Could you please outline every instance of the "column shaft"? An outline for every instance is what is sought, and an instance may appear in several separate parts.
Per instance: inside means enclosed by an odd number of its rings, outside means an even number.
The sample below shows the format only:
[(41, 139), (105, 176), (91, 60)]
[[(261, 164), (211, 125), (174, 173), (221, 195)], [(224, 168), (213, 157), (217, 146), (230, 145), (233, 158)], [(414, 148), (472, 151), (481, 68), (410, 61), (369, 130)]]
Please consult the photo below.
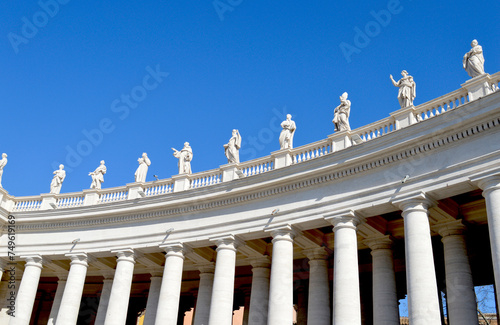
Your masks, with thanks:
[(309, 276), (309, 295), (308, 300), (307, 323), (309, 325), (331, 325), (330, 314), (330, 296), (328, 272), (328, 261), (324, 258), (310, 259), (309, 263), (310, 267)]
[(361, 311), (360, 300), (359, 277), (356, 227), (359, 221), (355, 216), (348, 215), (333, 218), (332, 222), (334, 225), (334, 274), (333, 297), (333, 324), (338, 325), (361, 325)]
[(174, 244), (172, 245), (163, 246), (167, 253), (160, 293), (156, 318), (155, 323), (165, 325), (176, 325), (179, 312), (180, 291), (181, 291), (182, 274), (184, 259), (183, 248), (182, 244)]
[(113, 281), (112, 279), (104, 279), (103, 281), (103, 285), (100, 296), (98, 308), (96, 318), (94, 324), (95, 325), (103, 325), (105, 320), (107, 309), (109, 304), (109, 300), (111, 292)]
[(12, 325), (29, 325), (33, 307), (36, 296), (38, 286), (42, 268), (42, 257), (38, 255), (22, 257), (27, 261), (26, 263), (24, 272), (16, 299), (15, 312), (15, 317), (11, 317), (9, 324)]
[(253, 266), (252, 271), (253, 272), (250, 301), (250, 306), (248, 322), (249, 325), (267, 325), (267, 317), (269, 301), (270, 271), (270, 264), (268, 258), (262, 262), (255, 262), (251, 265)]
[(372, 273), (373, 281), (373, 325), (399, 325), (400, 323), (395, 274), (394, 268), (393, 253), (391, 247), (392, 241), (386, 237), (379, 238), (365, 241), (371, 249), (372, 261), (373, 269)]
[(466, 228), (458, 222), (453, 225), (440, 229), (439, 233), (443, 236), (442, 240), (444, 247), (446, 282), (447, 311), (450, 324), (457, 325), (477, 325), (478, 323), (476, 299), (475, 295), (473, 282), (464, 235), (462, 233)]
[(65, 287), (58, 314), (57, 313), (56, 325), (71, 325), (76, 324), (78, 317), (83, 290), (88, 266), (87, 261), (87, 255), (83, 253), (77, 254), (67, 254), (72, 260), (66, 286)]
[[(483, 195), (485, 199), (487, 214), (488, 226), (490, 238), (490, 242), (495, 281), (495, 286), (496, 292), (500, 292), (500, 176), (493, 176), (480, 181), (479, 182), (479, 186), (483, 191)], [(497, 306), (500, 306), (500, 295), (497, 295)]]
[(106, 314), (104, 325), (125, 325), (126, 321), (130, 296), (135, 259), (134, 251), (128, 248), (127, 250), (116, 251), (118, 258), (115, 273)]
[(148, 296), (146, 308), (146, 312), (144, 320), (143, 325), (154, 325), (157, 313), (158, 305), (159, 301), (162, 277), (158, 276), (152, 276), (150, 280), (151, 280)]
[(52, 306), (47, 325), (53, 325), (55, 324), (57, 319), (57, 315), (59, 310), (62, 298), (66, 284), (66, 280), (59, 280)]
[(440, 324), (441, 320), (436, 278), (432, 246), (428, 216), (428, 209), (429, 203), (424, 199), (409, 200), (401, 204), (403, 210), (405, 241), (406, 267), (406, 274), (408, 298), (408, 302), (409, 320), (412, 325), (419, 325)]
[(210, 311), (212, 291), (213, 286), (214, 274), (214, 267), (212, 266), (206, 268), (200, 269), (200, 280), (197, 298), (196, 305), (194, 312), (194, 320), (193, 325), (204, 325), (208, 324)]
[(232, 325), (233, 307), (234, 283), (235, 279), (236, 249), (236, 242), (233, 236), (216, 239), (217, 247), (217, 253), (211, 302), (209, 320), (209, 325)]
[(294, 233), (290, 226), (271, 231), (273, 246), (271, 266), (269, 299), (268, 318), (268, 324), (279, 325), (289, 325), (293, 323), (293, 241)]

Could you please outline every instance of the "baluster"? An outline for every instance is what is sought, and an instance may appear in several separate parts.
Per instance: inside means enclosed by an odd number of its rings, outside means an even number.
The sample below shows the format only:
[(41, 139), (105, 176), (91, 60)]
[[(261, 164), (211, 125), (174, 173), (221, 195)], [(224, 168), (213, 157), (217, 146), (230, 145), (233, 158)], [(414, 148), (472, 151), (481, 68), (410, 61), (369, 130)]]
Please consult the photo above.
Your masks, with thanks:
[(268, 163), (264, 163), (264, 172), (267, 172), (268, 170)]

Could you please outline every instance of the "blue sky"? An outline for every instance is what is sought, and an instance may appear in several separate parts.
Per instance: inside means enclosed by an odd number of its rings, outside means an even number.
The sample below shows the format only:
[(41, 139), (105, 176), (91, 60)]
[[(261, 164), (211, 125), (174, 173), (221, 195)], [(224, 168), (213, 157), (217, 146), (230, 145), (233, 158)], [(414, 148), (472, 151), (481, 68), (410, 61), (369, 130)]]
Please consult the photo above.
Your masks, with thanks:
[[(53, 171), (62, 162), (68, 171), (61, 193), (79, 191), (90, 186), (90, 173), (105, 159), (108, 171), (102, 188), (118, 186), (133, 182), (138, 158), (146, 151), (152, 161), (147, 180), (153, 180), (153, 173), (167, 179), (177, 173), (177, 162), (170, 147), (180, 149), (185, 141), (189, 141), (194, 151), (193, 172), (213, 169), (227, 162), (222, 146), (230, 139), (232, 128), (238, 128), (243, 138), (242, 161), (265, 156), (278, 149), (279, 124), (287, 113), (291, 113), (298, 127), (293, 145), (298, 146), (322, 139), (333, 133), (333, 108), (338, 105), (340, 95), (346, 90), (352, 103), (350, 123), (353, 129), (386, 117), (398, 109), (397, 90), (390, 81), (389, 73), (399, 79), (401, 70), (406, 69), (417, 82), (417, 105), (459, 88), (469, 78), (461, 65), (462, 56), (469, 50), (471, 40), (477, 38), (484, 51), (486, 72), (494, 73), (500, 70), (500, 2), (440, 1), (266, 1), (227, 0), (213, 1), (109, 1), (43, 0), (38, 1), (1, 1), (0, 6), (0, 71), (2, 115), (2, 136), (0, 151), (9, 154), (2, 181), (3, 187), (15, 196), (47, 194)], [(352, 46), (354, 52), (345, 54), (340, 44)], [(356, 39), (359, 30), (368, 31), (368, 36)]]

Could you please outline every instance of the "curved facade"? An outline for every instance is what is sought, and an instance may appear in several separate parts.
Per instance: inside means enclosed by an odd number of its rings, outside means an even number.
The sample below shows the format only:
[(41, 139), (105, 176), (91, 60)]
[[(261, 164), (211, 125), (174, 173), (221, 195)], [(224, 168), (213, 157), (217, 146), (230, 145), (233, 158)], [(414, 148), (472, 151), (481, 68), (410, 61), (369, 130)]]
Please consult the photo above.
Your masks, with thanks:
[[(291, 325), (295, 307), (298, 324), (399, 324), (398, 301), (408, 295), (410, 324), (441, 324), (441, 308), (437, 292), (446, 292), (450, 324), (478, 324), (473, 285), (500, 283), (500, 108), (499, 73), (473, 78), (458, 90), (421, 105), (396, 111), (385, 119), (355, 130), (336, 133), (323, 140), (302, 147), (277, 151), (270, 156), (238, 164), (229, 164), (210, 171), (145, 183), (133, 183), (119, 188), (15, 198), (0, 188), (2, 233), (0, 239), (0, 265), (4, 274), (0, 286), (1, 324), (135, 324), (138, 314), (145, 310), (144, 324), (182, 324), (184, 312), (194, 307), (194, 324), (231, 325), (233, 310), (245, 306), (244, 324)], [(477, 91), (486, 81), (491, 91), (479, 96)]]

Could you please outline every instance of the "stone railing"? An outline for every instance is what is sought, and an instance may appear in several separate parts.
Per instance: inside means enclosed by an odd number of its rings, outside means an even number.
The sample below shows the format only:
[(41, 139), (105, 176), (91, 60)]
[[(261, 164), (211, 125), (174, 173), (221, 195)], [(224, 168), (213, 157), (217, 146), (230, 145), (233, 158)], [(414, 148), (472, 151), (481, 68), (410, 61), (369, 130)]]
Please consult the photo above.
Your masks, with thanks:
[(13, 197), (0, 188), (1, 207), (8, 211), (17, 212), (70, 208), (115, 202), (162, 195), (210, 186), (244, 177), (250, 177), (288, 166), (298, 164), (322, 157), (361, 143), (370, 141), (409, 126), (456, 109), (465, 104), (499, 90), (500, 72), (490, 75), (483, 75), (469, 80), (463, 84), (462, 88), (422, 104), (401, 109), (392, 113), (388, 117), (370, 124), (351, 131), (344, 131), (333, 134), (322, 140), (292, 149), (286, 149), (272, 152), (271, 155), (237, 164), (228, 164), (212, 170), (192, 174), (175, 175), (171, 178), (144, 183), (132, 183), (125, 186), (100, 190), (85, 190), (79, 193), (56, 194), (43, 194), (39, 196), (21, 197)]

